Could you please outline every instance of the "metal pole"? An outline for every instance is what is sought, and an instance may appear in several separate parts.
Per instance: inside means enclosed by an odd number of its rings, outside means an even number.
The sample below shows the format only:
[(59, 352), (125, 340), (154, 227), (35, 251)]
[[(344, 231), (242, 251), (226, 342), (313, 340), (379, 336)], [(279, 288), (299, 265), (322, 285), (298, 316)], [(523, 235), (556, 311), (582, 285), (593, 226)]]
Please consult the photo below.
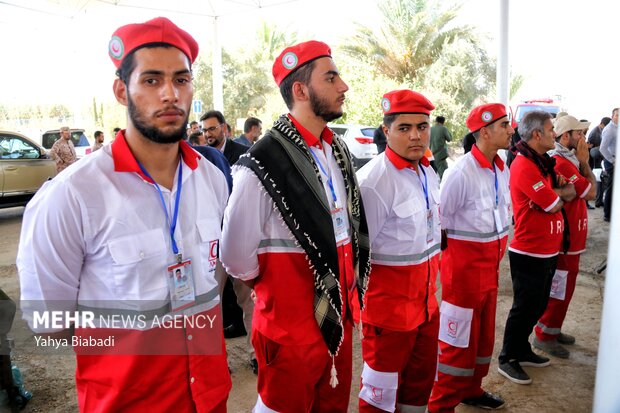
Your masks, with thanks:
[(499, 47), (496, 77), (496, 86), (498, 102), (508, 106), (509, 94), (509, 49), (508, 45), (509, 35), (509, 0), (500, 0), (499, 38)]
[[(609, 229), (610, 238), (608, 247), (606, 276), (605, 281), (605, 292), (603, 306), (600, 337), (593, 411), (597, 413), (615, 413), (620, 412), (620, 393), (619, 389), (620, 373), (620, 356), (618, 352), (620, 340), (620, 293), (620, 248), (620, 215), (617, 211), (620, 207), (620, 188), (619, 179), (615, 177), (614, 181), (611, 217)], [(616, 146), (616, 157), (619, 150)]]
[(212, 62), (213, 105), (213, 109), (224, 112), (223, 91), (223, 82), (222, 59), (222, 50), (218, 35), (218, 17), (216, 16), (213, 20), (213, 39)]

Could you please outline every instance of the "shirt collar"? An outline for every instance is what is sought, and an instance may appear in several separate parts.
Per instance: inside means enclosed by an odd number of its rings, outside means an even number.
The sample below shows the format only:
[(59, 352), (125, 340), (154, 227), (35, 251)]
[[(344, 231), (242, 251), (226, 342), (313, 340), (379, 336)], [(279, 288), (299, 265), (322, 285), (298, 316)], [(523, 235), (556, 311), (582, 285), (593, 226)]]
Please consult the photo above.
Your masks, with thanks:
[[(289, 113), (288, 116), (296, 128), (299, 132), (306, 143), (309, 147), (316, 146), (323, 148), (320, 140), (304, 127)], [(326, 126), (323, 130), (321, 134), (321, 139), (331, 146), (333, 139), (333, 132)]]
[[(395, 167), (400, 170), (407, 168), (415, 170), (414, 166), (406, 159), (402, 157), (395, 152), (387, 145), (385, 152), (386, 156)], [(429, 160), (424, 156), (418, 162), (427, 168), (430, 164)]]
[[(153, 183), (153, 181), (143, 174), (138, 164), (127, 143), (124, 134), (126, 130), (121, 130), (117, 135), (111, 145), (112, 154), (115, 172), (134, 172), (140, 175), (145, 181)], [(198, 165), (198, 160), (200, 156), (197, 152), (193, 150), (189, 144), (182, 139), (179, 144), (181, 155), (184, 162), (191, 170), (195, 170)]]
[(228, 138), (224, 138), (224, 141), (222, 147), (218, 149), (221, 153), (224, 153), (225, 148), (228, 140)]
[[(471, 150), (472, 155), (477, 161), (482, 168), (487, 168), (493, 170), (492, 166), (486, 157), (479, 149), (475, 143)], [(504, 170), (504, 161), (496, 154), (494, 158), (494, 162), (497, 167), (502, 171)]]

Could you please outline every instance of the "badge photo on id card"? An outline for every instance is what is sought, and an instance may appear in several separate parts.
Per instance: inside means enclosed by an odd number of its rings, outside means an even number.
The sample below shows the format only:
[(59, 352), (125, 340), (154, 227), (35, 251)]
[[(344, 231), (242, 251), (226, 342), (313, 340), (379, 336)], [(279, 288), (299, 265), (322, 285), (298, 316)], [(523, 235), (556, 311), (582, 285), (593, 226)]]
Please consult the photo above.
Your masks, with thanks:
[(429, 243), (433, 242), (434, 238), (434, 222), (433, 213), (432, 209), (428, 209), (427, 212), (427, 224), (426, 239), (427, 243)]
[(186, 260), (176, 264), (171, 265), (167, 268), (168, 272), (168, 284), (171, 300), (172, 311), (175, 312), (193, 306), (195, 303), (195, 295), (193, 278), (191, 260)]
[(341, 245), (347, 242), (349, 238), (349, 230), (346, 219), (345, 214), (346, 210), (343, 208), (335, 208), (331, 210), (332, 219), (335, 233), (336, 243), (337, 245)]

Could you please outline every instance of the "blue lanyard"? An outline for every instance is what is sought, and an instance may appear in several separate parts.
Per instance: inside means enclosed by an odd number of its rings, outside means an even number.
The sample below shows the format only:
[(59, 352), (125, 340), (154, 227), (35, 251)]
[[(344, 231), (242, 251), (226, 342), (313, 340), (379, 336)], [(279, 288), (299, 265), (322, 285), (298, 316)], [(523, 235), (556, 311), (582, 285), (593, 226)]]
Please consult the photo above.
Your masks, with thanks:
[(142, 165), (139, 161), (138, 164), (143, 174), (152, 180), (159, 194), (162, 205), (166, 216), (166, 220), (170, 228), (170, 233), (172, 249), (179, 263), (182, 261), (182, 257), (179, 253), (178, 247), (174, 235), (177, 223), (178, 214), (182, 184), (182, 160), (179, 164), (177, 190), (172, 222), (170, 221), (162, 191), (160, 187)]
[(493, 169), (495, 181), (495, 205), (497, 209), (499, 203), (498, 190), (498, 182), (497, 173), (495, 168), (495, 164), (493, 164)]
[(427, 176), (423, 168), (422, 169), (422, 165), (418, 164), (419, 171), (420, 170), (421, 170), (424, 176), (424, 184), (422, 181), (418, 173), (416, 173), (416, 175), (420, 181), (420, 183), (423, 188), (425, 197), (426, 205), (427, 210), (431, 210), (430, 209), (428, 194), (428, 187)]
[(334, 204), (334, 206), (337, 206), (337, 198), (333, 184), (331, 173), (327, 173), (323, 166), (316, 155), (312, 149), (314, 148), (310, 148), (310, 151), (314, 158), (320, 169), (328, 178), (328, 185), (330, 189), (332, 196)]

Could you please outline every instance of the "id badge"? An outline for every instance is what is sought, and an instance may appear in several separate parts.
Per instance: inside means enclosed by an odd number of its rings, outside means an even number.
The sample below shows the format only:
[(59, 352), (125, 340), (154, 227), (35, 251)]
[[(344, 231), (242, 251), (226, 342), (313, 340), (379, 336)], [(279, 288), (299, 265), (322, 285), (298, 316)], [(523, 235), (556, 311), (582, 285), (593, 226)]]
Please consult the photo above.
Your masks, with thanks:
[(433, 234), (434, 226), (433, 213), (431, 209), (428, 210), (427, 211), (427, 230), (426, 239), (427, 243), (429, 243), (433, 242), (434, 238)]
[(345, 208), (334, 208), (331, 212), (335, 234), (336, 242), (337, 245), (341, 245), (347, 242), (349, 238), (349, 231), (345, 214)]
[(171, 306), (173, 313), (195, 305), (195, 294), (191, 260), (190, 259), (171, 265), (167, 268), (168, 272), (167, 278), (171, 301)]
[(493, 212), (494, 214), (495, 225), (498, 233), (500, 233), (503, 229), (499, 210), (496, 207)]

